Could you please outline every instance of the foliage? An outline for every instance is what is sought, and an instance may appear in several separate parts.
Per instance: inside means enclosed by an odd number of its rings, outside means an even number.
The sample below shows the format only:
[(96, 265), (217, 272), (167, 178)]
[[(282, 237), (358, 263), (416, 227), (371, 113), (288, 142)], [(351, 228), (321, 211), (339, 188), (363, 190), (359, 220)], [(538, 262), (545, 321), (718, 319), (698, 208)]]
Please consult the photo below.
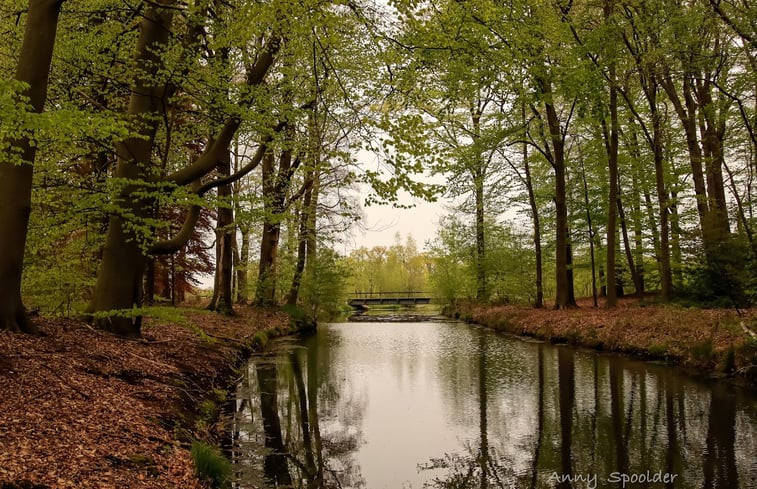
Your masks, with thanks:
[(394, 244), (388, 247), (378, 246), (369, 249), (364, 247), (353, 250), (345, 260), (345, 264), (348, 268), (347, 289), (349, 293), (356, 292), (370, 292), (374, 293), (406, 291), (413, 292), (420, 292), (427, 291), (428, 283), (428, 257), (417, 249), (417, 245), (412, 237), (408, 236), (403, 244), (401, 236), (397, 233), (394, 240)]
[(342, 257), (328, 248), (323, 248), (319, 254), (315, 262), (309, 265), (309, 269), (303, 281), (302, 292), (303, 307), (310, 317), (316, 319), (331, 319), (340, 313), (343, 307), (345, 278), (348, 274), (347, 267)]
[[(522, 303), (533, 302), (535, 292), (534, 281), (528, 278), (533, 273), (532, 254), (527, 242), (527, 237), (515, 231), (507, 225), (498, 224), (490, 220), (486, 223), (486, 260), (483, 265), (490, 279), (491, 301), (503, 303)], [(453, 303), (461, 299), (473, 299), (476, 294), (476, 271), (473, 265), (475, 246), (473, 225), (464, 223), (459, 217), (453, 215), (442, 218), (436, 238), (430, 245), (430, 256), (432, 261), (430, 279), (438, 296), (447, 303)]]

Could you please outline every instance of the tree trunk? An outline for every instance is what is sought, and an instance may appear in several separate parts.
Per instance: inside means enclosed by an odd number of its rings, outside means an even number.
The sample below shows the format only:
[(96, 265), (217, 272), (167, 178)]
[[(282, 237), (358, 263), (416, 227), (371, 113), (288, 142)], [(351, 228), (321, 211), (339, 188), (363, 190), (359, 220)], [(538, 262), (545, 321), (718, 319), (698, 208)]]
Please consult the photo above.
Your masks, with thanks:
[(634, 242), (635, 244), (634, 249), (636, 272), (639, 297), (641, 298), (645, 291), (644, 260), (644, 248), (642, 226), (642, 214), (640, 200), (641, 198), (636, 168), (632, 168), (632, 210), (633, 220)]
[(237, 276), (237, 304), (247, 304), (249, 299), (248, 294), (248, 277), (249, 257), (250, 245), (249, 247), (250, 237), (250, 232), (248, 227), (246, 224), (239, 227), (241, 238), (241, 244), (239, 254), (239, 262), (236, 270)]
[[(615, 84), (615, 67), (611, 62), (610, 69), (609, 105), (610, 117), (609, 140), (606, 135), (606, 146), (608, 154), (609, 186), (608, 197), (607, 246), (607, 290), (606, 307), (617, 307), (616, 272), (617, 213), (618, 191), (618, 128), (617, 105), (617, 88)], [(605, 17), (609, 16), (608, 4), (605, 2)], [(605, 124), (603, 132), (607, 133)]]
[(671, 272), (673, 283), (679, 286), (683, 285), (683, 257), (680, 243), (682, 231), (681, 228), (677, 202), (678, 192), (672, 191), (670, 197), (670, 242), (671, 264)]
[(664, 301), (669, 301), (672, 297), (672, 282), (669, 237), (669, 205), (665, 183), (665, 178), (662, 131), (662, 117), (657, 102), (657, 92), (658, 88), (656, 78), (651, 74), (648, 81), (643, 88), (650, 109), (652, 121), (652, 139), (650, 143), (654, 156), (655, 178), (658, 201), (658, 213), (660, 221), (659, 246), (659, 269), (661, 285), (660, 297)]
[[(239, 304), (247, 304), (249, 299), (248, 296), (248, 274), (250, 242), (250, 227), (247, 222), (243, 222), (241, 218), (242, 212), (241, 202), (243, 190), (243, 180), (239, 180), (233, 184), (234, 204), (234, 218), (235, 224), (240, 236), (241, 242), (239, 245), (234, 247), (239, 253), (235, 252), (236, 292), (236, 302)], [(235, 138), (235, 143), (234, 173), (238, 172), (241, 167), (240, 158), (239, 139)], [(236, 232), (234, 232), (234, 237), (233, 244), (236, 244)]]
[(291, 305), (297, 305), (301, 286), (306, 265), (312, 270), (315, 265), (315, 254), (317, 201), (319, 189), (320, 171), (320, 160), (321, 144), (318, 123), (318, 113), (315, 106), (308, 114), (308, 168), (305, 174), (304, 182), (305, 190), (300, 216), (297, 259), (295, 271), (287, 301)]
[[(142, 306), (142, 280), (146, 257), (132, 227), (122, 216), (129, 215), (139, 219), (147, 216), (153, 207), (148, 199), (133, 197), (139, 188), (135, 185), (125, 185), (117, 197), (117, 203), (124, 212), (110, 216), (101, 264), (98, 270), (97, 280), (88, 312), (103, 314), (94, 316), (95, 325), (99, 328), (125, 336), (139, 336), (141, 328), (141, 316), (132, 311)], [(118, 158), (114, 177), (128, 181), (145, 180), (152, 165), (151, 159), (153, 142), (157, 128), (156, 114), (162, 110), (165, 86), (154, 86), (154, 79), (160, 66), (159, 53), (168, 40), (171, 30), (174, 0), (169, 0), (161, 4), (151, 3), (144, 13), (135, 57), (136, 64), (143, 75), (136, 79), (129, 101), (128, 114), (141, 120), (140, 136), (130, 138), (116, 146)]]
[(154, 303), (155, 292), (156, 270), (156, 259), (152, 257), (148, 259), (146, 267), (146, 272), (144, 280), (144, 288), (145, 294), (144, 299), (144, 303), (148, 305), (153, 305)]
[[(28, 317), (22, 302), (21, 287), (23, 260), (31, 208), (31, 197), (33, 174), (33, 165), (36, 154), (36, 146), (27, 138), (11, 141), (11, 148), (20, 151), (23, 163), (17, 164), (10, 160), (10, 155), (0, 153), (0, 329), (36, 334), (38, 330)], [(23, 95), (28, 97), (33, 112), (41, 113), (46, 100), (50, 69), (57, 29), (58, 18), (63, 0), (30, 0), (24, 36), (17, 66), (15, 80), (29, 84)]]
[(480, 301), (484, 301), (488, 300), (488, 291), (486, 267), (486, 253), (484, 213), (484, 199), (483, 176), (479, 174), (474, 175), (475, 195), (476, 217), (475, 223), (476, 227), (476, 258), (477, 290), (476, 299)]
[[(523, 145), (523, 155), (525, 180), (531, 212), (534, 232), (533, 236), (535, 257), (535, 278), (536, 296), (533, 304), (535, 308), (539, 308), (543, 307), (543, 279), (540, 224), (539, 214), (532, 182), (530, 168), (528, 161), (528, 146), (525, 142)], [(524, 107), (523, 117), (525, 125), (525, 109)]]
[(703, 153), (704, 153), (705, 170), (708, 198), (708, 205), (713, 232), (717, 234), (713, 238), (716, 245), (730, 237), (730, 228), (728, 219), (724, 180), (722, 170), (725, 162), (723, 142), (726, 130), (726, 122), (727, 106), (718, 111), (712, 98), (712, 83), (706, 74), (703, 80), (695, 81), (695, 94), (700, 108), (698, 112)]
[(276, 267), (278, 246), (280, 235), (280, 224), (277, 222), (266, 222), (264, 225), (260, 251), (259, 275), (256, 292), (255, 304), (259, 306), (270, 306), (275, 304), (276, 280), (276, 276), (277, 272)]
[(309, 186), (304, 195), (302, 206), (299, 216), (297, 256), (293, 278), (287, 300), (287, 305), (296, 305), (298, 300), (301, 284), (306, 262), (306, 258), (308, 237), (310, 231), (309, 226), (311, 209), (312, 193), (312, 186), (314, 178), (314, 169), (309, 169), (305, 177), (306, 183)]
[(481, 112), (476, 108), (471, 109), (473, 127), (472, 138), (473, 147), (475, 154), (475, 162), (471, 171), (474, 187), (475, 210), (476, 214), (475, 220), (476, 240), (476, 266), (477, 288), (476, 298), (479, 302), (488, 300), (489, 291), (488, 291), (486, 267), (486, 259), (484, 191), (485, 169), (479, 145), (480, 133), (480, 124)]
[(591, 275), (593, 306), (598, 308), (597, 293), (596, 270), (595, 252), (594, 243), (595, 233), (593, 228), (589, 204), (588, 187), (586, 178), (586, 174), (584, 166), (583, 157), (580, 155), (584, 196), (584, 200), (588, 229), (590, 249)]
[[(566, 189), (566, 168), (564, 156), (564, 142), (555, 108), (551, 102), (545, 104), (553, 152), (553, 167), (555, 174), (555, 196), (556, 228), (556, 299), (555, 308), (560, 309), (572, 307), (576, 307), (575, 299), (573, 295), (572, 273), (569, 269), (571, 258), (568, 223)], [(551, 97), (551, 89), (547, 88), (548, 93)]]
[(621, 232), (627, 261), (634, 285), (635, 293), (636, 297), (640, 299), (643, 297), (643, 285), (634, 261), (633, 251), (630, 245), (630, 243), (625, 214), (623, 207), (621, 198), (618, 198), (617, 203), (618, 212), (620, 219)]
[(275, 304), (276, 281), (277, 275), (276, 265), (281, 226), (280, 221), (283, 204), (283, 197), (278, 193), (276, 178), (274, 174), (274, 157), (273, 153), (268, 153), (263, 160), (262, 166), (263, 192), (265, 213), (263, 230), (261, 239), (258, 280), (256, 288), (255, 304), (259, 306), (270, 306)]
[[(223, 185), (218, 188), (218, 196), (219, 200), (216, 230), (216, 266), (213, 297), (207, 309), (229, 315), (234, 314), (233, 307), (232, 285), (233, 275), (233, 243), (235, 239), (234, 232), (234, 217), (230, 199), (232, 191), (231, 185)], [(226, 151), (224, 157), (218, 162), (218, 173), (220, 177), (226, 176), (231, 173), (231, 160), (230, 153)]]
[(661, 298), (664, 302), (670, 300), (672, 296), (672, 282), (670, 260), (669, 231), (669, 214), (667, 194), (665, 186), (665, 174), (663, 164), (662, 143), (660, 121), (660, 113), (654, 113), (653, 132), (653, 146), (657, 194), (658, 198), (660, 223), (660, 269), (661, 291)]
[[(662, 85), (671, 101), (678, 115), (684, 129), (694, 185), (697, 208), (706, 258), (710, 262), (717, 259), (718, 244), (728, 235), (728, 225), (727, 216), (724, 211), (719, 211), (717, 202), (724, 199), (722, 172), (718, 160), (717, 165), (711, 161), (709, 165), (710, 197), (705, 186), (705, 176), (702, 166), (704, 157), (697, 133), (697, 112), (702, 110), (695, 99), (691, 79), (693, 75), (689, 73), (684, 73), (683, 78), (682, 92), (684, 99), (683, 104), (669, 75), (664, 78)], [(706, 150), (710, 149), (705, 141)], [(717, 170), (712, 167), (717, 166)], [(715, 174), (719, 175), (718, 179)]]

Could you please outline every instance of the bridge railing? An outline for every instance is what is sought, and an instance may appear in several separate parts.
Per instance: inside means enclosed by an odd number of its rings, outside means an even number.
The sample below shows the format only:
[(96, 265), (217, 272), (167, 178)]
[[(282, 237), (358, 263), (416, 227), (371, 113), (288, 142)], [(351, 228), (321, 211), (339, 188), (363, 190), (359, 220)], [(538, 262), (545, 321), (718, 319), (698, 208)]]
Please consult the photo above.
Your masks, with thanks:
[(349, 297), (349, 299), (369, 299), (373, 298), (388, 299), (413, 298), (420, 297), (431, 297), (431, 293), (420, 291), (391, 291), (387, 292), (352, 292)]

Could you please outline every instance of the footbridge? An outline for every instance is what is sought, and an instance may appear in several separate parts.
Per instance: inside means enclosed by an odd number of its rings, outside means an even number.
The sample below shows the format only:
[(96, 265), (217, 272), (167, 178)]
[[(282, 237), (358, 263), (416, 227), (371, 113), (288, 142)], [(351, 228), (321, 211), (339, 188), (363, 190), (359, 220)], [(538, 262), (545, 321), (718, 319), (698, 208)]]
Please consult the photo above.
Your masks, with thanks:
[(407, 305), (427, 304), (431, 303), (433, 299), (430, 293), (426, 292), (406, 291), (398, 292), (353, 292), (347, 302), (350, 306), (357, 309), (363, 309), (370, 306), (390, 304)]

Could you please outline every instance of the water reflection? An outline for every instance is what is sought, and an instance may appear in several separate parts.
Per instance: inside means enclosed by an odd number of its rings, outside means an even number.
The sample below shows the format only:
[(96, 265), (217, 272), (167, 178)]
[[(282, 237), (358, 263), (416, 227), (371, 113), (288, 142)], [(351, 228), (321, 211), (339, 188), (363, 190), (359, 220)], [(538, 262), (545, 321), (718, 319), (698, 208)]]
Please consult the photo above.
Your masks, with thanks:
[(483, 329), (448, 323), (342, 324), (323, 326), (316, 335), (300, 342), (283, 342), (277, 354), (252, 361), (238, 393), (234, 453), (239, 480), (235, 487), (358, 488), (560, 488), (621, 487), (625, 477), (627, 488), (757, 488), (757, 404), (753, 393), (732, 386), (695, 381), (668, 367), (639, 362), (626, 358), (500, 336)]

